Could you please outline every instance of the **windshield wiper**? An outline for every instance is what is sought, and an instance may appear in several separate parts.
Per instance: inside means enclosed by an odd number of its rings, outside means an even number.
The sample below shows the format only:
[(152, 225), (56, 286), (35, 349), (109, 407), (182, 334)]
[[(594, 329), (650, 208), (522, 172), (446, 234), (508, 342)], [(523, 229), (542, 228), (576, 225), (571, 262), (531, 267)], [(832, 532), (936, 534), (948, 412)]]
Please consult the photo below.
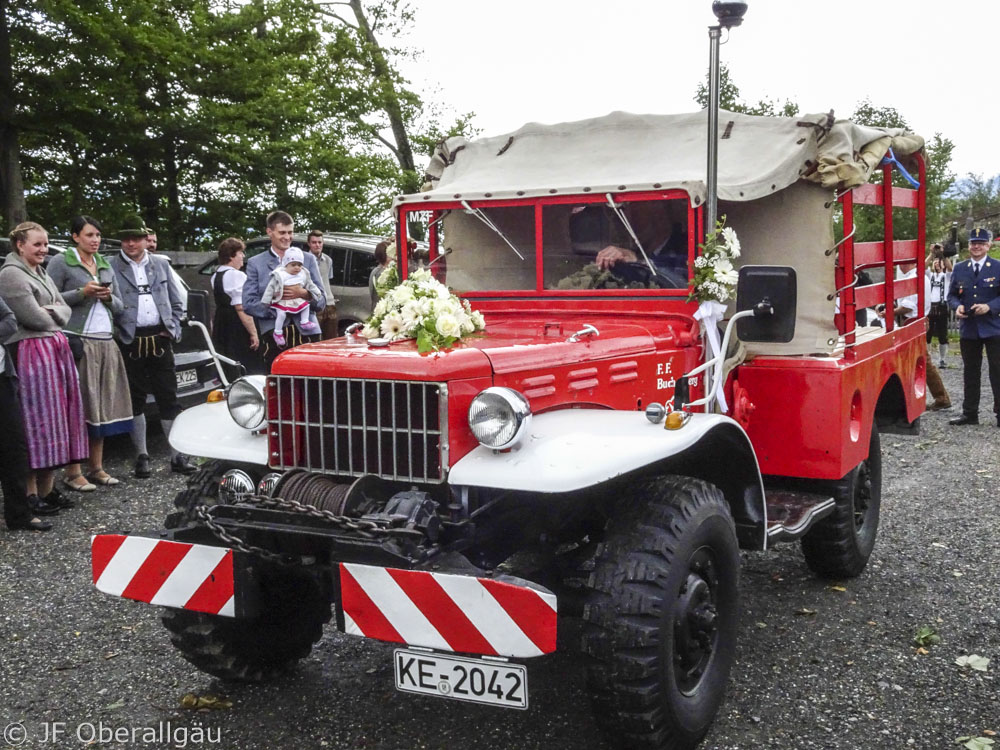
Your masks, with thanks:
[(642, 256), (643, 259), (653, 274), (658, 276), (658, 271), (654, 268), (635, 232), (619, 206), (614, 201), (611, 194), (607, 192), (606, 196), (608, 204), (615, 213), (622, 223), (631, 237)]
[(481, 221), (501, 238), (515, 253), (522, 261), (526, 259), (523, 256), (514, 245), (494, 223), (479, 209), (473, 208), (465, 201), (461, 201), (461, 205), (465, 208), (467, 212), (473, 215)]

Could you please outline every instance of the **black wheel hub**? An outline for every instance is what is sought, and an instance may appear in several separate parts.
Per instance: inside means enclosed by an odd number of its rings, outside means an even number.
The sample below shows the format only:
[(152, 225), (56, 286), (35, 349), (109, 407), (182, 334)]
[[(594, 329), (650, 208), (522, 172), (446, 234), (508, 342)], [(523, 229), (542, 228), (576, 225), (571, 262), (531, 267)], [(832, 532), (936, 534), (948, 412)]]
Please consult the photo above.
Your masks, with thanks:
[(714, 558), (708, 548), (701, 548), (691, 558), (687, 575), (679, 593), (674, 611), (674, 666), (678, 687), (682, 693), (689, 694), (694, 692), (705, 673), (717, 645), (717, 621), (716, 594), (718, 587), (718, 578)]

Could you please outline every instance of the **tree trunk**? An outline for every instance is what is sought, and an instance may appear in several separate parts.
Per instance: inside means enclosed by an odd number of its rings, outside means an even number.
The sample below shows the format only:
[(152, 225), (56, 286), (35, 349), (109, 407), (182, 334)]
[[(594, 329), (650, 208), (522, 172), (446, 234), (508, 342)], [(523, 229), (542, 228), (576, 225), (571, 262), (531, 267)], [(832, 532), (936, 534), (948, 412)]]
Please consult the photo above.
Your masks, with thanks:
[(355, 16), (371, 57), (372, 71), (381, 91), (381, 97), (384, 110), (389, 119), (396, 147), (395, 154), (403, 172), (404, 192), (416, 192), (419, 188), (419, 181), (414, 162), (412, 150), (406, 130), (402, 114), (402, 110), (392, 77), (392, 71), (365, 15), (361, 0), (350, 0), (350, 4)]
[(12, 227), (26, 220), (27, 214), (23, 183), (20, 165), (20, 153), (18, 131), (14, 122), (13, 79), (13, 67), (10, 47), (8, 19), (8, 0), (0, 0), (0, 205), (6, 225)]

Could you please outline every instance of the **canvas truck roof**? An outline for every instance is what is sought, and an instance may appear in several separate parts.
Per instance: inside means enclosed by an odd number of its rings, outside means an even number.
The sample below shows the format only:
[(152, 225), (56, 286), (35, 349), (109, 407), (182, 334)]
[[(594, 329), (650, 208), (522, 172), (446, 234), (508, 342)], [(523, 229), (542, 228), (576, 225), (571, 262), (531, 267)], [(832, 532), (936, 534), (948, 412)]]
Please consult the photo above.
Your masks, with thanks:
[[(707, 112), (670, 115), (637, 115), (618, 111), (602, 117), (550, 125), (530, 123), (509, 134), (470, 140), (457, 136), (440, 143), (430, 161), (421, 194), (397, 197), (394, 205), (439, 201), (515, 198), (587, 192), (625, 192), (676, 188), (686, 191), (697, 206), (705, 200)], [(891, 145), (897, 157), (921, 150), (924, 139), (907, 131), (863, 126), (825, 114), (812, 114), (791, 118), (754, 116), (721, 111), (719, 121), (718, 199), (747, 202), (769, 195), (802, 178), (834, 189), (864, 184)]]

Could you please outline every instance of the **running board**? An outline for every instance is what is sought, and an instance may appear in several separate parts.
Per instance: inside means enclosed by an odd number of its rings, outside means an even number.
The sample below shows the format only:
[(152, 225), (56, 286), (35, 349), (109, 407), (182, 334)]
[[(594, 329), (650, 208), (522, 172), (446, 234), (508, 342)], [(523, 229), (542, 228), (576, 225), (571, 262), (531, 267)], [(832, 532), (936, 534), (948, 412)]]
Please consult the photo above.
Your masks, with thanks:
[(801, 537), (818, 521), (831, 514), (835, 508), (835, 498), (820, 494), (781, 489), (767, 491), (766, 501), (767, 511), (767, 535), (769, 542), (793, 541)]

